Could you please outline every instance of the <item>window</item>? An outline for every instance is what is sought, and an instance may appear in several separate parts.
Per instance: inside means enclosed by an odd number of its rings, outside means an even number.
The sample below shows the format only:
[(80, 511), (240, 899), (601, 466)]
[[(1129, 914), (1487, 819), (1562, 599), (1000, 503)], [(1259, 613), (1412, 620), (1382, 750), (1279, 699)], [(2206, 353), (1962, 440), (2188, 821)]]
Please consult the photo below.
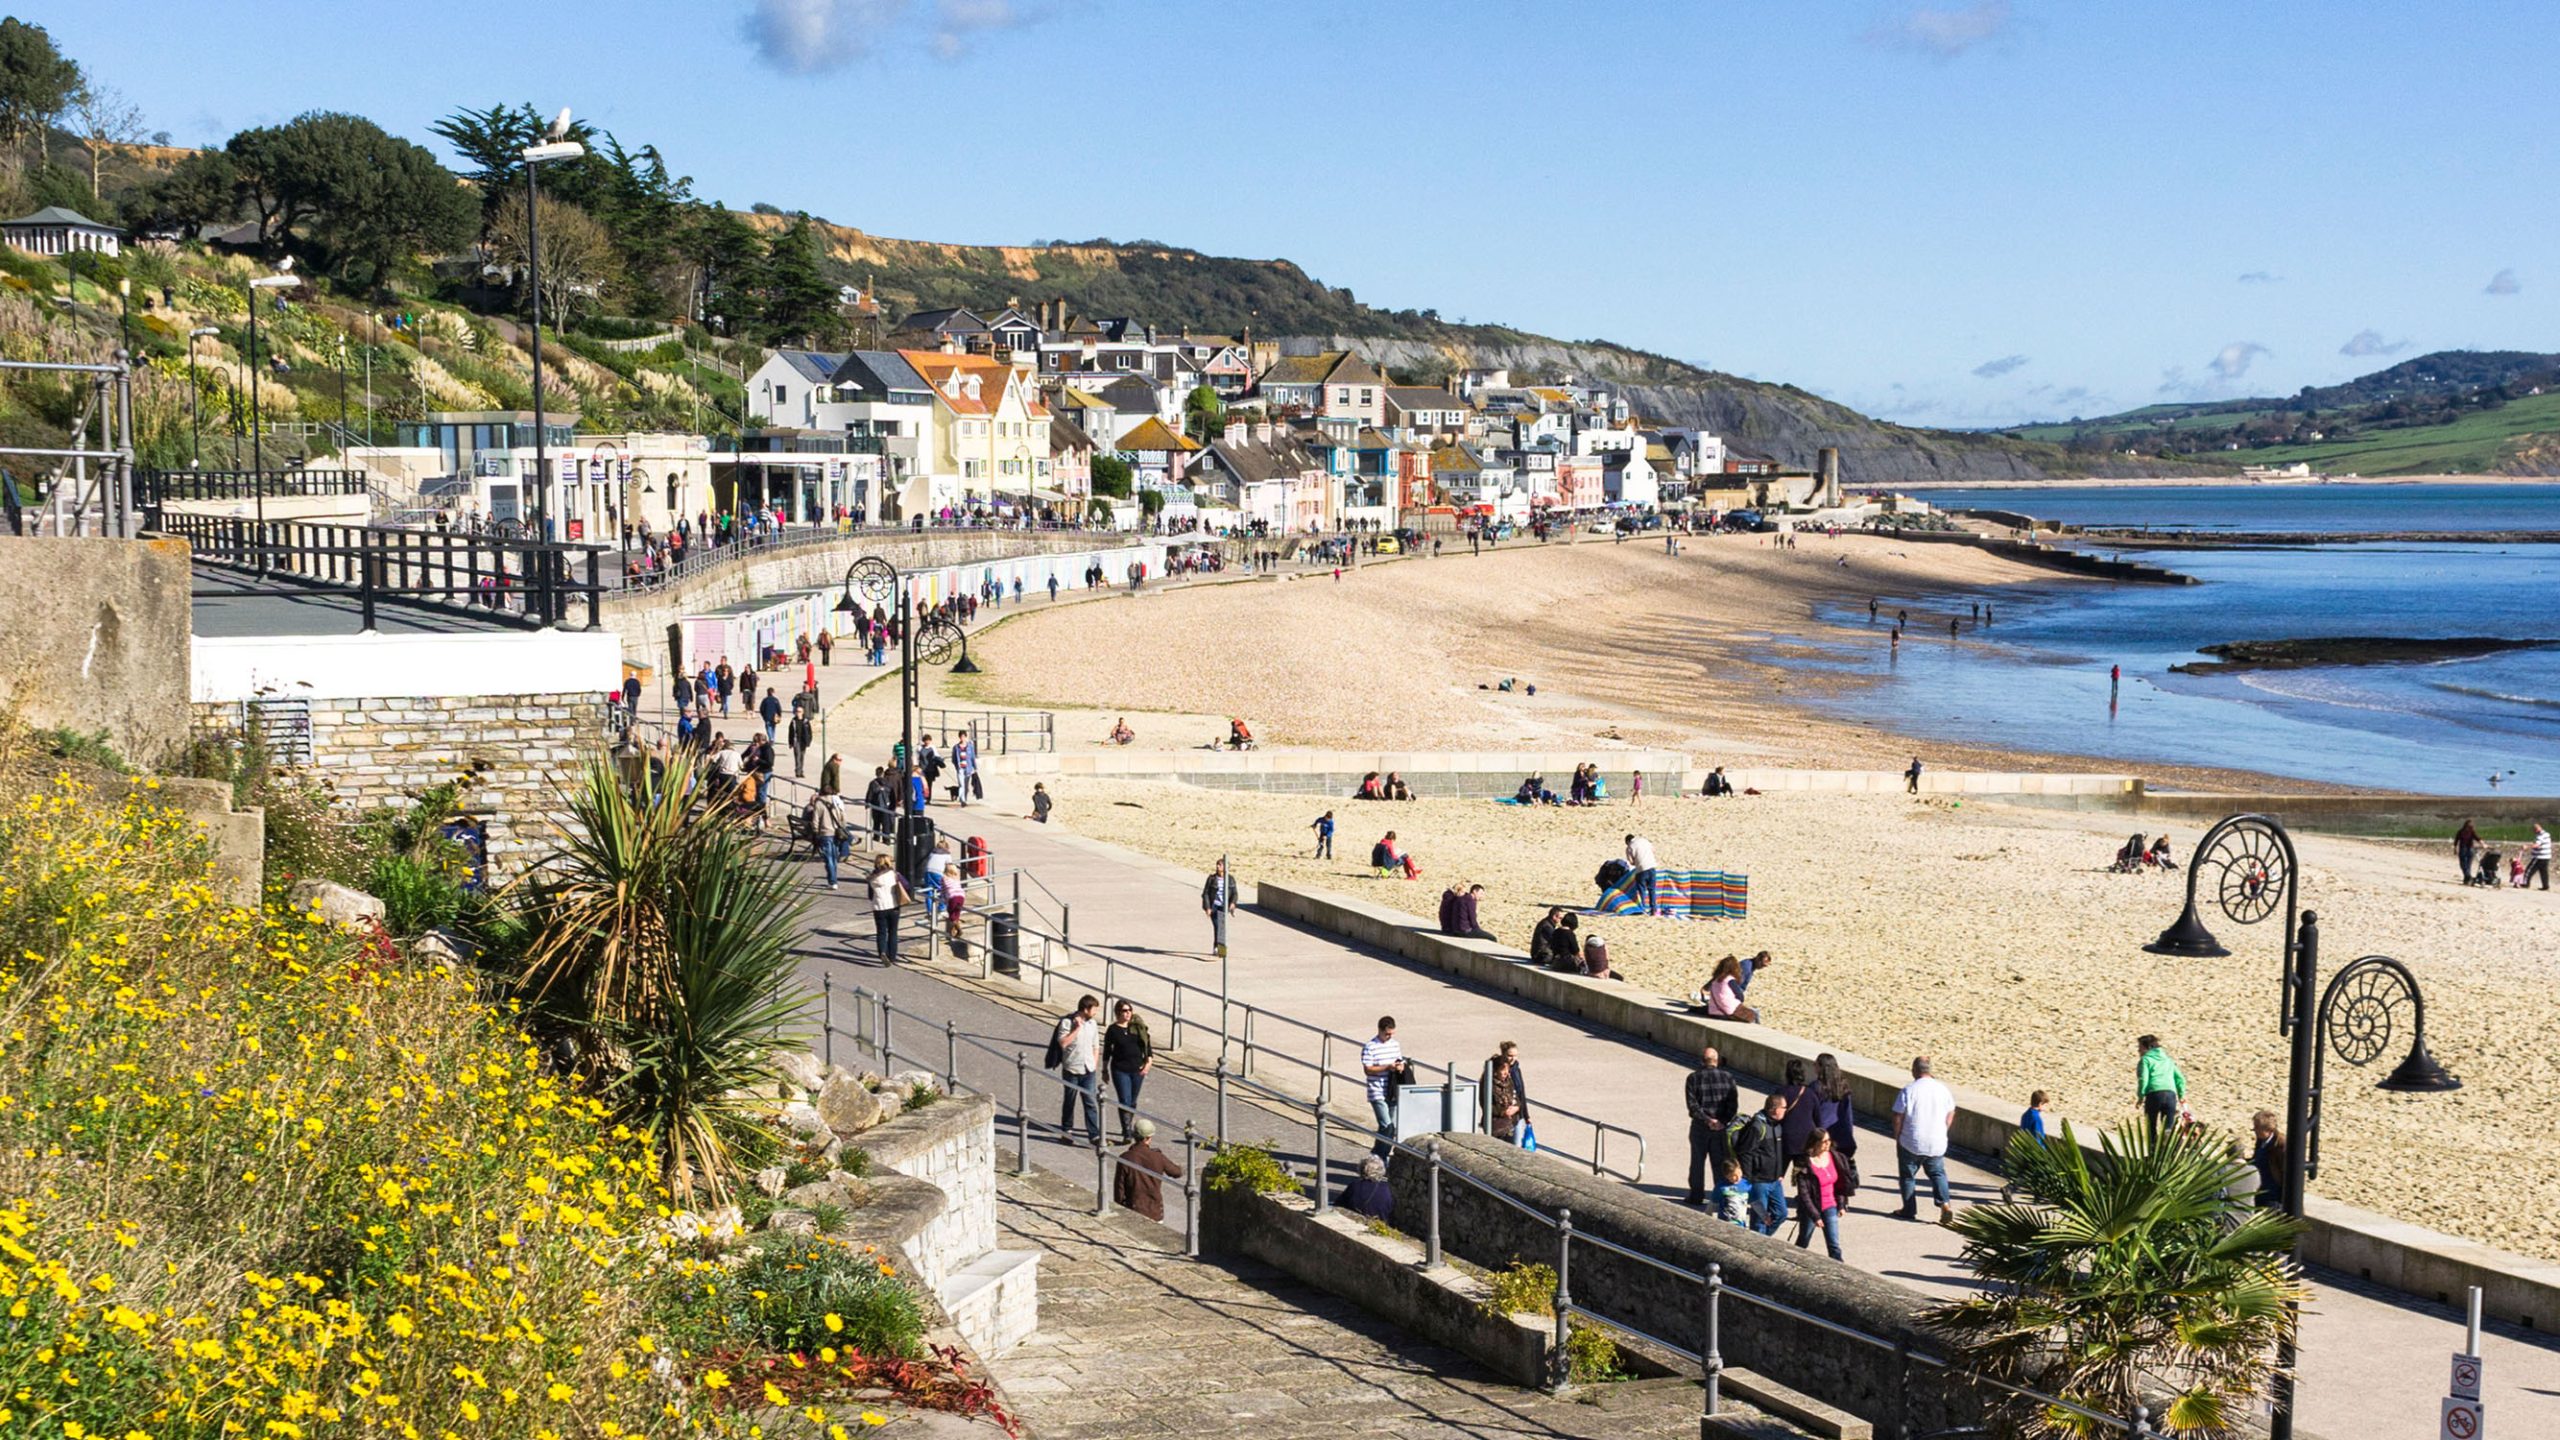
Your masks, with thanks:
[(1359, 404), (1363, 407), (1369, 407), (1374, 401), (1374, 390), (1364, 388), (1360, 392)]
[(787, 386), (780, 384), (776, 384), (771, 387), (773, 402), (777, 405), (787, 403)]

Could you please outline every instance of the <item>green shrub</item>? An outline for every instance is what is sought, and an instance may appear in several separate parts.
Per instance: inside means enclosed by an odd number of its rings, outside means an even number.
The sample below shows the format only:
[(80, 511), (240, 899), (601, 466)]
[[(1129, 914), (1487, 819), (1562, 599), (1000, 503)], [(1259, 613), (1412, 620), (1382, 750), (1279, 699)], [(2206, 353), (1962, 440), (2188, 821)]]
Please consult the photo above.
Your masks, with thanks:
[(1571, 1380), (1579, 1385), (1627, 1380), (1633, 1376), (1622, 1364), (1619, 1349), (1613, 1337), (1601, 1327), (1572, 1322), (1568, 1327), (1566, 1349)]
[(786, 1189), (817, 1182), (826, 1178), (827, 1166), (821, 1161), (796, 1157), (785, 1162), (784, 1184)]
[(1554, 1296), (1558, 1281), (1557, 1272), (1552, 1266), (1515, 1260), (1509, 1267), (1488, 1277), (1491, 1294), (1481, 1307), (1489, 1315), (1528, 1315), (1552, 1317), (1554, 1313)]
[(822, 1238), (794, 1237), (770, 1242), (736, 1271), (731, 1289), (738, 1301), (732, 1321), (762, 1344), (781, 1351), (804, 1352), (826, 1345), (848, 1347), (873, 1358), (914, 1358), (921, 1355), (925, 1316), (914, 1293), (870, 1252)]
[(65, 728), (36, 732), (36, 738), (56, 758), (81, 762), (119, 773), (131, 773), (131, 768), (112, 747), (108, 732), (102, 730), (84, 733)]
[(1298, 1182), (1266, 1147), (1242, 1143), (1231, 1143), (1223, 1146), (1203, 1169), (1203, 1178), (1207, 1189), (1215, 1194), (1239, 1188), (1255, 1194), (1288, 1193), (1299, 1189)]
[(384, 926), (393, 936), (406, 938), (454, 925), (463, 913), (465, 896), (454, 867), (429, 859), (394, 853), (377, 858), (369, 880), (368, 891), (385, 903)]
[(942, 1094), (930, 1084), (918, 1082), (911, 1086), (904, 1098), (904, 1109), (908, 1111), (920, 1110), (938, 1102), (943, 1098)]
[(818, 1202), (810, 1211), (819, 1234), (831, 1236), (841, 1232), (847, 1220), (847, 1213), (842, 1206), (829, 1202)]

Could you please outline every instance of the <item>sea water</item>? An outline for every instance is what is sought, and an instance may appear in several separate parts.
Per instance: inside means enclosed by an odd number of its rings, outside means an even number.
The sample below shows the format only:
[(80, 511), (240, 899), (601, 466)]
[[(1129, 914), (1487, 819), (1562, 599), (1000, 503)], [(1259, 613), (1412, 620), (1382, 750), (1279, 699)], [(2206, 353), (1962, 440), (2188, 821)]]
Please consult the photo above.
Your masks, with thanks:
[[(1911, 621), (1897, 655), (1883, 637), (1897, 604), (1887, 601), (1871, 642), (1850, 641), (1818, 664), (1875, 679), (1831, 702), (1838, 711), (1911, 735), (2092, 757), (2226, 767), (2322, 781), (2443, 794), (2560, 794), (2560, 646), (2410, 664), (2318, 666), (2187, 675), (2170, 671), (2210, 643), (2330, 636), (2560, 638), (2560, 545), (2377, 542), (2280, 548), (2115, 551), (2198, 577), (2192, 587), (2057, 581), (1911, 599)], [(2377, 512), (2358, 488), (2330, 486), (2160, 491), (2064, 489), (1931, 494), (1934, 504), (1978, 503), (2081, 523), (2117, 522), (2260, 530), (2371, 532), (2386, 512), (2413, 530), (2560, 529), (2560, 486), (2388, 487), (2403, 503)], [(1860, 632), (1869, 628), (1862, 604), (1827, 616)], [(1993, 606), (1993, 623), (1977, 629), (1969, 608), (1977, 597)], [(1962, 635), (1947, 635), (1949, 617), (1963, 618)]]

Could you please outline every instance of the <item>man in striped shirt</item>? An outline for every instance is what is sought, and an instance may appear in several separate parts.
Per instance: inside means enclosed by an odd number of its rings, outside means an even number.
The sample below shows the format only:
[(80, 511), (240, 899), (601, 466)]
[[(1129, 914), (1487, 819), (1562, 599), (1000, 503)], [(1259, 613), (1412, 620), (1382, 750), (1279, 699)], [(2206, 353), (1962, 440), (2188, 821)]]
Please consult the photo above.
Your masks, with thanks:
[(1382, 1138), (1392, 1138), (1395, 1130), (1396, 1098), (1393, 1077), (1403, 1064), (1402, 1050), (1395, 1037), (1396, 1023), (1392, 1016), (1383, 1016), (1379, 1021), (1377, 1034), (1361, 1047), (1360, 1063), (1364, 1073), (1367, 1093)]

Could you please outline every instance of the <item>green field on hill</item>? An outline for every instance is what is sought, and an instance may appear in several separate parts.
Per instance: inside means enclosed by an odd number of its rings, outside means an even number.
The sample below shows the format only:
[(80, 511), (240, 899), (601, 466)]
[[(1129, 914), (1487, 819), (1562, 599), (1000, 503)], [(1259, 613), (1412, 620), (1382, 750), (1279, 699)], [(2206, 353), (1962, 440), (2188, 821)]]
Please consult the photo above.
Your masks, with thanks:
[(2253, 465), (2282, 465), (2301, 462), (2328, 473), (2365, 475), (2495, 473), (2521, 436), (2560, 435), (2560, 392), (2520, 398), (2496, 409), (2469, 414), (2447, 424), (2396, 430), (2380, 430), (2338, 441), (2247, 450), (2225, 458)]

